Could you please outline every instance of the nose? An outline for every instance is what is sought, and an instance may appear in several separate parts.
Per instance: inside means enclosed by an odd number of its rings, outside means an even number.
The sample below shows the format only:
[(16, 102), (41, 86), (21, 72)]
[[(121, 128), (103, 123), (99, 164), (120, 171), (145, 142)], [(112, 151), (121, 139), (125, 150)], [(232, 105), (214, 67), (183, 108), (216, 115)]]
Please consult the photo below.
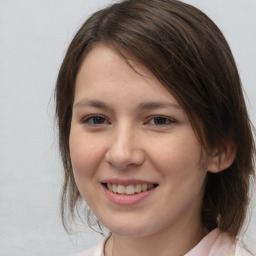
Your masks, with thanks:
[(106, 153), (105, 158), (108, 163), (115, 168), (119, 170), (123, 170), (142, 165), (144, 161), (145, 157), (144, 152), (141, 145), (134, 132), (132, 129), (123, 128), (125, 129), (120, 128), (119, 131), (115, 132), (109, 139), (110, 139), (110, 144)]

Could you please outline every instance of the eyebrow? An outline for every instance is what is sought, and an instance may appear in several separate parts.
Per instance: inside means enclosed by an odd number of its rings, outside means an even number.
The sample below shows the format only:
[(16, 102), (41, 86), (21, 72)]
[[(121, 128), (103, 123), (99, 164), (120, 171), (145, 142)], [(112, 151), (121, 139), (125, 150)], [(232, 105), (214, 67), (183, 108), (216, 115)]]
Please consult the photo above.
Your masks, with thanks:
[(182, 109), (180, 105), (175, 103), (160, 102), (156, 102), (152, 101), (154, 102), (146, 102), (139, 104), (139, 109), (145, 110), (160, 109), (171, 108), (175, 108), (180, 110)]
[[(180, 110), (183, 108), (178, 104), (174, 103), (164, 102), (148, 101), (150, 102), (143, 102), (139, 104), (138, 109), (141, 110), (150, 110), (159, 109), (174, 108), (178, 110)], [(84, 99), (74, 104), (74, 108), (79, 108), (85, 106), (90, 106), (101, 109), (113, 110), (113, 107), (110, 105), (98, 100), (90, 100)]]
[(109, 105), (101, 101), (95, 100), (89, 100), (85, 99), (78, 102), (79, 103), (74, 104), (74, 108), (77, 108), (85, 106), (90, 106), (101, 109), (107, 109), (112, 110), (113, 108)]

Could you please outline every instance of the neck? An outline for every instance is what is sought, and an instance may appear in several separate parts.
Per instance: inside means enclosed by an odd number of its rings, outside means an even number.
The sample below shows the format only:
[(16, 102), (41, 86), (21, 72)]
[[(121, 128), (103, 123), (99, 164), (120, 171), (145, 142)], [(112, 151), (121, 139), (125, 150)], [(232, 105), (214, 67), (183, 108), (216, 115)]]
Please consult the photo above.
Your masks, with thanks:
[(140, 237), (133, 237), (121, 236), (117, 234), (113, 233), (111, 238), (108, 241), (106, 245), (106, 256), (131, 256), (129, 255), (138, 256), (178, 256), (186, 254), (189, 251), (207, 234), (201, 224), (197, 225), (193, 223), (195, 225), (186, 225), (189, 223), (185, 223), (182, 227), (179, 224), (179, 230), (174, 227), (172, 229), (168, 228), (157, 233), (152, 235)]

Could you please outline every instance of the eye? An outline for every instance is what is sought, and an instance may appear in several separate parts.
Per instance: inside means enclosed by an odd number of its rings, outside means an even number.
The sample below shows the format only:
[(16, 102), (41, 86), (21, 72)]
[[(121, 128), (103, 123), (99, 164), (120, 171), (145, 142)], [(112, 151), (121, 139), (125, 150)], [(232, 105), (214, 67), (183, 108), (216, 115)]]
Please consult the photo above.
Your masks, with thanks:
[(89, 116), (83, 119), (82, 122), (82, 123), (91, 125), (93, 126), (97, 126), (106, 124), (110, 124), (110, 123), (105, 117), (98, 115), (92, 115), (90, 116)]
[(154, 117), (148, 120), (147, 122), (149, 125), (153, 125), (160, 126), (169, 125), (175, 122), (172, 118), (170, 118), (162, 116), (154, 116)]

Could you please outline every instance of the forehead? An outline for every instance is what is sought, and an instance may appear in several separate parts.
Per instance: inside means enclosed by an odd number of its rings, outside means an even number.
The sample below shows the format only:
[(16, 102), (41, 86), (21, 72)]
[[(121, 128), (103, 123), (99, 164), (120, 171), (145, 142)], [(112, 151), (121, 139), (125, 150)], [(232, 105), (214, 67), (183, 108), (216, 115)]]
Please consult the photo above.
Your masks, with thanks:
[[(98, 43), (89, 48), (86, 54), (84, 59), (81, 64), (77, 76), (78, 80), (81, 72), (85, 72), (90, 69), (91, 71), (95, 72), (99, 71), (99, 67), (101, 72), (105, 72), (109, 71), (109, 74), (113, 74), (115, 70), (111, 71), (108, 67), (112, 64), (117, 64), (119, 70), (126, 67), (126, 72), (132, 73), (135, 71), (139, 75), (145, 78), (149, 78), (153, 79), (155, 78), (152, 72), (135, 57), (131, 54), (123, 50), (119, 47), (115, 47), (104, 43)], [(130, 69), (127, 68), (130, 67)]]
[(157, 96), (162, 98), (162, 100), (176, 101), (171, 94), (153, 74), (150, 70), (134, 58), (128, 55), (124, 58), (114, 50), (106, 45), (100, 44), (92, 48), (87, 54), (81, 66), (76, 79), (75, 97), (82, 98), (82, 94), (104, 96), (112, 94), (113, 101), (117, 94), (124, 98), (133, 93), (133, 100), (135, 100), (139, 97), (147, 98), (148, 97), (154, 98)]

